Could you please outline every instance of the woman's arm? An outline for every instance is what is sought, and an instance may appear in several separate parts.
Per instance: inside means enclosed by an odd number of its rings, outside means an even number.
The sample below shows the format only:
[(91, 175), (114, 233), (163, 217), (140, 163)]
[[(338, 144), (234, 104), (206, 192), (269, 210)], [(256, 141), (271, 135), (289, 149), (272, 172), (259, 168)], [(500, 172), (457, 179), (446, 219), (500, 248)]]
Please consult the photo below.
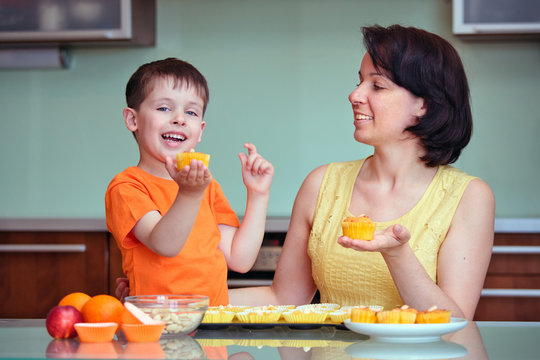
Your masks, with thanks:
[(486, 183), (479, 179), (475, 179), (470, 183), (463, 196), (454, 216), (449, 232), (439, 252), (437, 282), (440, 287), (461, 309), (465, 318), (472, 319), (474, 315), (482, 290), (492, 253), (494, 234), (495, 200), (492, 190)]
[(452, 311), (453, 316), (466, 318), (472, 320), (484, 282), (492, 251), (494, 227), (494, 215), (495, 203), (493, 194), (488, 185), (479, 179), (474, 179), (467, 187), (453, 218), (447, 235), (439, 251), (437, 271), (437, 284), (433, 283), (421, 265), (408, 245), (402, 247), (395, 253), (391, 250), (383, 254), (404, 303), (423, 309), (436, 305), (440, 308), (448, 309)]
[(311, 274), (311, 261), (307, 253), (308, 242), (319, 189), (326, 166), (316, 169), (306, 177), (298, 193), (294, 203), (289, 227), (282, 251), (276, 269), (272, 286), (265, 287), (257, 287), (237, 289), (230, 289), (229, 294), (231, 304), (244, 305), (266, 305), (270, 304), (277, 305), (297, 305), (310, 303), (316, 291), (316, 287)]

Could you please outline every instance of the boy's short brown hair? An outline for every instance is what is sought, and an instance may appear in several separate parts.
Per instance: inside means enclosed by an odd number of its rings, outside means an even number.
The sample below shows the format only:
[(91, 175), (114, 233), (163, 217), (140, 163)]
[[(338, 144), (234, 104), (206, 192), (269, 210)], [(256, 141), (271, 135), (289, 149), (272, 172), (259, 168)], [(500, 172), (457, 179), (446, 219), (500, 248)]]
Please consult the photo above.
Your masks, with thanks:
[(203, 111), (203, 116), (209, 100), (209, 89), (205, 78), (194, 66), (187, 62), (176, 58), (168, 58), (152, 62), (141, 65), (128, 81), (125, 92), (127, 107), (137, 110), (151, 89), (156, 79), (171, 79), (174, 83), (174, 87), (186, 86), (187, 87), (194, 87), (202, 99), (204, 104)]

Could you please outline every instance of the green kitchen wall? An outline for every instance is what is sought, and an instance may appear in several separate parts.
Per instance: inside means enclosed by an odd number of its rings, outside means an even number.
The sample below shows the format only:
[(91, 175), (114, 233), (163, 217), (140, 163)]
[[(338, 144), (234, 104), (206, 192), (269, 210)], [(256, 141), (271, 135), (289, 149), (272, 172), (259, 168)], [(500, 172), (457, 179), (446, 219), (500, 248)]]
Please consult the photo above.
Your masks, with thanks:
[(210, 102), (205, 118), (207, 124), (199, 150), (212, 154), (210, 168), (214, 177), (220, 182), (234, 209), (242, 216), (244, 210), (245, 194), (238, 157), (244, 142), (251, 141), (276, 169), (269, 208), (269, 216), (289, 216), (298, 189), (306, 175), (317, 166), (333, 161), (351, 160), (369, 155), (372, 149), (353, 140), (353, 119), (348, 96), (355, 86), (363, 50), (360, 26), (397, 23), (425, 28), (448, 39), (460, 52), (469, 77), (475, 126), (472, 140), (455, 166), (484, 179), (494, 190), (497, 202), (496, 217), (540, 217), (540, 90), (540, 42), (536, 40), (464, 40), (451, 34), (452, 5), (450, 0), (197, 0), (157, 0), (157, 35), (155, 47), (76, 47), (71, 50), (72, 67), (59, 70), (0, 70), (0, 163), (1, 169), (0, 218), (104, 218), (104, 194), (108, 183), (115, 174), (138, 162), (137, 144), (123, 124), (124, 88), (129, 77), (141, 63), (172, 56), (192, 62), (207, 77), (210, 89)]

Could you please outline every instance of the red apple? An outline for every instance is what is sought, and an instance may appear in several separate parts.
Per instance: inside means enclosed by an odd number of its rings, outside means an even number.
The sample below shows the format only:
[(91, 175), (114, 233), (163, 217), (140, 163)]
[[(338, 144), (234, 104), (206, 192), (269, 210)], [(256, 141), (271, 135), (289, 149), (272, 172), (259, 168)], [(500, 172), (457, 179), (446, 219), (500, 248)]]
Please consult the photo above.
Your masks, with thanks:
[(54, 306), (49, 312), (46, 318), (46, 327), (49, 334), (56, 339), (61, 339), (72, 338), (78, 335), (77, 334), (73, 324), (83, 322), (83, 318), (79, 310), (73, 306), (69, 305), (64, 306)]

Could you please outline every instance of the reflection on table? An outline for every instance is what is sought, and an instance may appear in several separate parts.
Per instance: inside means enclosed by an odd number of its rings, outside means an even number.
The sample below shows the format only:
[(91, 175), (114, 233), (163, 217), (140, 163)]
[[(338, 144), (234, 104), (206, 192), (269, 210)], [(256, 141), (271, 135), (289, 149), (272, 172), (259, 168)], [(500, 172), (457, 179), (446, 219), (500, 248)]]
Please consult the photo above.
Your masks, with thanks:
[(200, 329), (189, 336), (161, 339), (157, 342), (143, 343), (128, 342), (120, 331), (113, 341), (105, 343), (81, 343), (78, 339), (62, 340), (53, 340), (46, 331), (43, 320), (0, 320), (0, 358), (32, 358), (36, 359), (55, 358), (136, 358), (159, 359), (171, 358), (194, 359), (386, 359), (536, 359), (540, 353), (540, 323), (510, 322), (471, 322), (463, 329), (444, 336), (438, 341), (414, 343), (399, 343), (385, 342), (335, 326), (324, 326), (314, 329), (293, 329), (286, 326), (261, 329), (250, 329), (240, 326), (231, 326), (220, 329)]

